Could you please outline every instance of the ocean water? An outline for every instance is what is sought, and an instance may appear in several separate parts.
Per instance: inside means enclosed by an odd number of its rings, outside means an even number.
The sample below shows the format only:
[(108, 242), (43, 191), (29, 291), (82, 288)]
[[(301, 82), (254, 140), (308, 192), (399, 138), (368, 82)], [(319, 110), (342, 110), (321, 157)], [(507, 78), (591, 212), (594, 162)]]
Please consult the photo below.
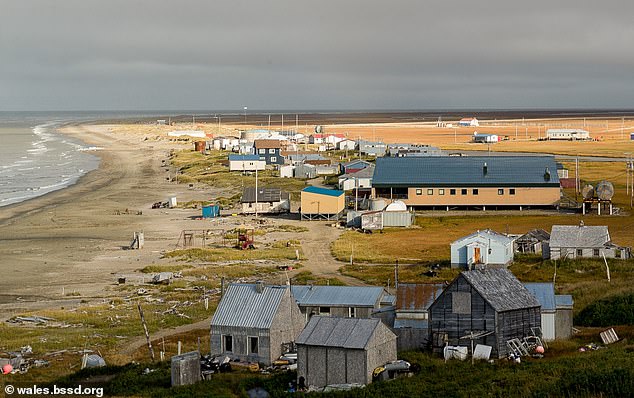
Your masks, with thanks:
[(100, 159), (91, 152), (96, 149), (58, 133), (57, 128), (65, 123), (77, 120), (72, 117), (55, 117), (55, 115), (35, 114), (0, 113), (0, 207), (30, 199), (72, 185), (84, 174), (97, 168)]

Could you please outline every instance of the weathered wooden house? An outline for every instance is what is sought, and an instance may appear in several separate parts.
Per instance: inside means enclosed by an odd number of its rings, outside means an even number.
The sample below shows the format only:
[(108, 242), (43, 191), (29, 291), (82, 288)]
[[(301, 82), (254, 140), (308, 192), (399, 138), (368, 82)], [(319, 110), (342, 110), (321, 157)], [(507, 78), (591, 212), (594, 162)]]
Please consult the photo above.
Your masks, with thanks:
[(537, 254), (542, 253), (547, 256), (549, 252), (549, 248), (550, 234), (542, 229), (534, 229), (518, 237), (513, 241), (514, 252), (519, 253), (533, 253)]
[(258, 188), (256, 193), (255, 187), (248, 187), (244, 189), (241, 201), (243, 214), (273, 214), (286, 213), (290, 211), (290, 196), (288, 192), (283, 191), (279, 188)]
[(631, 248), (619, 246), (611, 242), (607, 226), (586, 226), (581, 224), (579, 225), (553, 225), (551, 232), (550, 245), (550, 259), (554, 260), (568, 258), (566, 259), (583, 258), (601, 258), (604, 256), (607, 258), (626, 259), (631, 257)]
[(378, 319), (341, 318), (316, 316), (311, 319), (302, 333), (296, 340), (298, 352), (298, 384), (303, 384), (309, 387), (322, 387), (333, 384), (347, 384), (351, 383), (368, 384), (372, 381), (372, 373), (375, 368), (397, 359), (396, 335)]
[(301, 313), (287, 286), (266, 286), (260, 282), (256, 284), (231, 284), (222, 298), (212, 319), (210, 333), (210, 345), (212, 354), (224, 354), (233, 359), (239, 359), (243, 361), (257, 362), (269, 365), (281, 355), (284, 351), (283, 347), (290, 346), (301, 332), (305, 324), (305, 318)]
[(534, 335), (535, 331), (541, 324), (540, 303), (509, 270), (501, 268), (465, 271), (453, 280), (429, 308), (429, 334), (433, 349), (437, 351), (442, 349), (446, 344), (453, 345), (470, 346), (470, 334), (482, 336), (473, 343), (492, 346), (491, 358), (505, 358), (509, 352), (507, 342), (512, 339), (519, 339)]
[(507, 266), (512, 262), (514, 257), (513, 248), (513, 239), (491, 230), (487, 230), (477, 231), (467, 236), (461, 238), (451, 243), (451, 267), (454, 268), (460, 267), (469, 269), (475, 266), (482, 264), (490, 266)]

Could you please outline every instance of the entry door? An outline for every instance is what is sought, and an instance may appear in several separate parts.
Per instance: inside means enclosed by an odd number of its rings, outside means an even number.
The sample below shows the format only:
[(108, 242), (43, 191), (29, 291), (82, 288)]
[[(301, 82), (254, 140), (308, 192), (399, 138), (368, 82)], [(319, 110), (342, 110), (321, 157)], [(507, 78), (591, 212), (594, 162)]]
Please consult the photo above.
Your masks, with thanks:
[(481, 264), (481, 254), (480, 247), (474, 247), (474, 264)]

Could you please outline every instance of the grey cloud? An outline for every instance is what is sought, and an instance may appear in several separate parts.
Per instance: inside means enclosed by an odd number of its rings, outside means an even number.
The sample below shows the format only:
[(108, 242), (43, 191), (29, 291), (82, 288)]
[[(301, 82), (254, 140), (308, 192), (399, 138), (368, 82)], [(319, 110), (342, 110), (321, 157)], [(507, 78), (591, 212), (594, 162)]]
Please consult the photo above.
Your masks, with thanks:
[(521, 3), (505, 1), (395, 1), (359, 0), (306, 2), (289, 0), (253, 1), (187, 1), (7, 0), (0, 21), (0, 109), (142, 109), (171, 108), (225, 109), (247, 105), (252, 109), (368, 108), (517, 107), (634, 107), (634, 94), (629, 89), (634, 81), (634, 54), (629, 49), (634, 33), (631, 17), (634, 13), (634, 3), (622, 1), (536, 1)]

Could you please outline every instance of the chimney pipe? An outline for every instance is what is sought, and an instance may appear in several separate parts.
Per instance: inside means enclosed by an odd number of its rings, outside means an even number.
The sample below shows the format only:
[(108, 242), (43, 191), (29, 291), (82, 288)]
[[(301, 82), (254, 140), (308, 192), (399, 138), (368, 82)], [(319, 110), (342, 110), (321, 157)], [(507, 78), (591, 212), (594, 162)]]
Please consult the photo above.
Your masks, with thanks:
[(488, 171), (488, 167), (486, 162), (484, 162), (483, 167), (483, 174), (486, 175)]

